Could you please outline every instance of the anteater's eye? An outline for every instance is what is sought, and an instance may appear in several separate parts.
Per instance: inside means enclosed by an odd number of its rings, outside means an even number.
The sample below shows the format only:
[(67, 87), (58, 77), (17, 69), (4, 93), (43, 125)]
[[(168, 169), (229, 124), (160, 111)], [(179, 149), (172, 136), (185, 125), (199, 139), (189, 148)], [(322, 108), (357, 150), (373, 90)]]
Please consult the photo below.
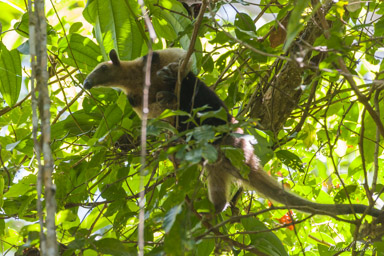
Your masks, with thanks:
[(108, 66), (107, 65), (103, 65), (100, 67), (101, 71), (107, 71), (108, 70)]

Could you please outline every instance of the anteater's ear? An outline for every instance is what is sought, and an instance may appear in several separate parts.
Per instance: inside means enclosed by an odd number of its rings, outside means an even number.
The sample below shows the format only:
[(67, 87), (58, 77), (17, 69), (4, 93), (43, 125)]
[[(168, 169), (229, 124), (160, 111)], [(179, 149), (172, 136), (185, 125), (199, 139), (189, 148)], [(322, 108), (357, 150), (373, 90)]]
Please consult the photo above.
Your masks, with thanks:
[(120, 65), (120, 61), (116, 51), (113, 49), (112, 49), (109, 54), (110, 59), (114, 65), (118, 66)]

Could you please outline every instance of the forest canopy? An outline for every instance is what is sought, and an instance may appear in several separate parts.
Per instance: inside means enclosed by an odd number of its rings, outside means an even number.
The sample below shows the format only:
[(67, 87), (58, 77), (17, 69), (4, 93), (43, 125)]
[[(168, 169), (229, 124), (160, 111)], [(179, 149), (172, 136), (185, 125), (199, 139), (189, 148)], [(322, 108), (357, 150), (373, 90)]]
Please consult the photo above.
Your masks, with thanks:
[[(135, 0), (46, 1), (45, 12), (49, 105), (34, 102), (36, 91), (32, 88), (31, 51), (32, 40), (31, 17), (27, 0), (0, 1), (0, 238), (2, 255), (34, 255), (40, 251), (42, 218), (38, 205), (40, 201), (44, 210), (46, 190), (42, 191), (42, 200), (38, 200), (39, 166), (46, 159), (38, 149), (46, 130), (34, 125), (32, 112), (43, 116), (44, 106), (49, 106), (49, 149), (52, 155), (52, 179), (56, 207), (55, 230), (60, 255), (137, 255), (142, 240), (145, 255), (305, 255), (384, 255), (384, 215), (375, 218), (366, 214), (335, 215), (327, 212), (304, 213), (272, 201), (259, 194), (233, 186), (231, 194), (237, 199), (221, 213), (216, 214), (208, 196), (203, 162), (216, 162), (218, 153), (212, 145), (218, 133), (231, 133), (232, 126), (199, 126), (182, 133), (161, 119), (181, 112), (168, 110), (158, 118), (148, 120), (143, 138), (142, 123), (122, 91), (110, 88), (84, 89), (83, 83), (87, 75), (101, 62), (110, 60), (108, 54), (114, 48), (122, 60), (133, 60), (155, 50), (176, 47), (192, 52), (192, 71), (221, 98), (246, 134), (254, 136), (254, 149), (266, 171), (286, 189), (310, 201), (327, 204), (363, 204), (371, 208), (384, 209), (383, 145), (384, 5), (383, 1), (275, 0), (181, 1), (173, 0), (145, 0), (143, 6)], [(226, 156), (243, 174), (243, 153), (235, 148), (227, 148)], [(140, 202), (143, 203), (144, 236), (139, 235)], [(223, 114), (208, 112), (203, 118)]]

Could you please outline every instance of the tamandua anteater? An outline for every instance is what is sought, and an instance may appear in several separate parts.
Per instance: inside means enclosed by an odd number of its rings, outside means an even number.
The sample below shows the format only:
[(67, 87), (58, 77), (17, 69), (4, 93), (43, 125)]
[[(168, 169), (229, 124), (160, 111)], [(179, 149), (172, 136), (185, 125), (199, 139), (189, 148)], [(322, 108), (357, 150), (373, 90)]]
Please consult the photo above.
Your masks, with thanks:
[[(215, 144), (219, 153), (218, 159), (215, 163), (205, 165), (208, 172), (208, 187), (209, 197), (217, 212), (222, 211), (228, 201), (230, 187), (233, 181), (240, 181), (244, 187), (258, 192), (266, 197), (283, 204), (292, 209), (297, 209), (304, 212), (329, 215), (337, 215), (357, 213), (365, 213), (376, 217), (384, 212), (380, 210), (359, 204), (319, 204), (304, 199), (284, 189), (281, 184), (268, 175), (263, 169), (250, 141), (246, 136), (234, 136), (227, 134), (222, 137), (219, 142)], [(184, 59), (186, 52), (178, 48), (170, 48), (153, 52), (151, 66), (151, 84), (149, 92), (149, 109), (148, 118), (156, 117), (167, 108), (173, 109), (177, 108), (177, 98), (174, 92), (178, 75), (180, 71), (181, 82), (180, 97), (180, 110), (190, 113), (192, 109), (207, 106), (203, 111), (209, 111), (223, 109), (227, 112), (227, 120), (212, 117), (204, 120), (202, 124), (218, 126), (233, 120), (222, 100), (208, 87), (191, 72), (191, 63), (188, 63), (186, 70), (179, 70), (180, 62)], [(100, 63), (87, 77), (84, 82), (84, 88), (89, 89), (98, 86), (119, 88), (123, 90), (136, 113), (141, 117), (142, 111), (143, 89), (147, 56), (130, 61), (120, 61), (115, 50), (112, 50), (109, 55), (111, 61)], [(234, 146), (243, 150), (245, 158), (245, 164), (251, 169), (247, 177), (242, 177), (240, 173), (222, 151), (222, 145)], [(187, 117), (180, 116), (176, 125), (181, 132), (193, 127), (193, 123), (186, 123)], [(239, 128), (236, 133), (243, 133)]]

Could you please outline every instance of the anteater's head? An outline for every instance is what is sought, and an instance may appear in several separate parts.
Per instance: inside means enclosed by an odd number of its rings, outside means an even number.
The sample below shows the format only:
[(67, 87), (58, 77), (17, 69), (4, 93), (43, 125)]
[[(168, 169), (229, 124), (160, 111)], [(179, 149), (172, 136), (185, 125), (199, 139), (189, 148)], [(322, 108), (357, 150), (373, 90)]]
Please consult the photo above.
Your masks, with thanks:
[(83, 84), (85, 89), (90, 89), (94, 87), (117, 87), (123, 89), (127, 93), (126, 86), (127, 88), (127, 83), (130, 83), (131, 87), (141, 86), (142, 82), (141, 77), (143, 76), (137, 75), (143, 72), (143, 62), (141, 58), (133, 61), (127, 61), (121, 62), (115, 50), (111, 50), (109, 54), (110, 61), (99, 63), (92, 72), (88, 75)]
[[(120, 61), (116, 51), (112, 49), (109, 54), (110, 61), (100, 63), (87, 77), (84, 82), (84, 89), (90, 89), (94, 87), (116, 87), (122, 89), (127, 95), (132, 94), (142, 94), (137, 91), (141, 90), (144, 83), (146, 63), (148, 58), (148, 55), (136, 59), (131, 61)], [(185, 56), (185, 51), (179, 48), (170, 48), (153, 52), (151, 66), (151, 91), (163, 90), (163, 80), (157, 76), (157, 72), (171, 63), (179, 63)], [(182, 76), (187, 74), (190, 70), (191, 66), (189, 62), (186, 69), (183, 73)]]

